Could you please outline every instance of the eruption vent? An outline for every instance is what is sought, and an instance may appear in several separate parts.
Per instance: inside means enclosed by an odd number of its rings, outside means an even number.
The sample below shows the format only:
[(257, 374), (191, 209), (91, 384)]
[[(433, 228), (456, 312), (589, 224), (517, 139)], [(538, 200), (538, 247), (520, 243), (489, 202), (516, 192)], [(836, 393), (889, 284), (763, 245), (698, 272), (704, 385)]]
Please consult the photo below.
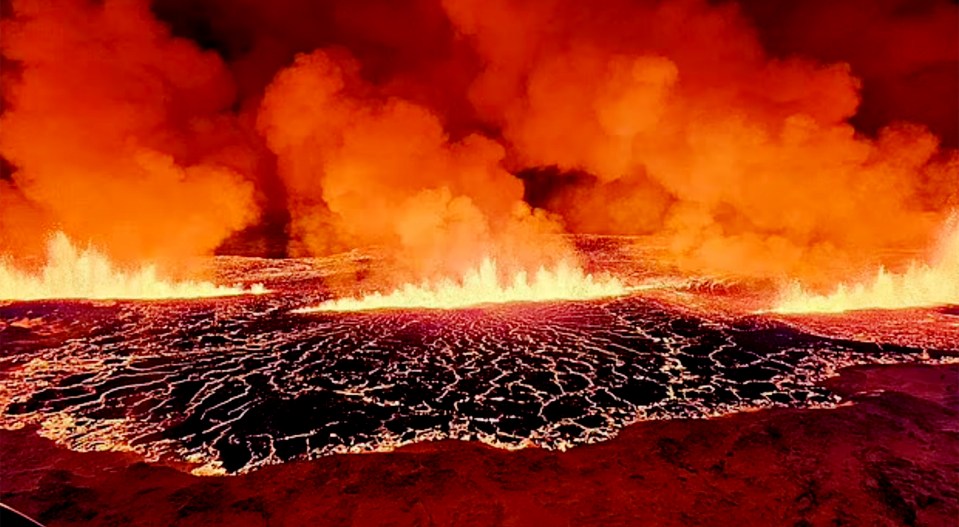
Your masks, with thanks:
[(552, 270), (541, 268), (530, 278), (525, 271), (519, 271), (508, 281), (500, 281), (495, 260), (486, 259), (481, 265), (465, 274), (461, 281), (443, 280), (434, 284), (424, 283), (420, 285), (407, 284), (385, 295), (378, 292), (361, 298), (345, 298), (326, 302), (316, 307), (301, 309), (299, 313), (330, 311), (336, 312), (410, 308), (449, 309), (463, 308), (482, 304), (562, 300), (585, 300), (623, 295), (628, 291), (620, 281), (614, 278), (596, 279), (579, 268), (562, 261)]
[(49, 240), (47, 262), (36, 276), (21, 272), (6, 263), (0, 262), (0, 300), (77, 299), (162, 299), (215, 297), (237, 295), (249, 293), (256, 294), (266, 292), (262, 285), (256, 284), (249, 289), (219, 286), (208, 282), (170, 282), (161, 280), (153, 266), (145, 265), (133, 271), (124, 271), (116, 268), (108, 258), (93, 248), (78, 250), (63, 233), (57, 233)]
[(780, 313), (835, 313), (854, 310), (873, 309), (892, 309), (953, 304), (959, 304), (959, 215), (954, 215), (948, 222), (935, 259), (930, 263), (913, 262), (904, 273), (891, 273), (881, 268), (871, 282), (852, 285), (840, 284), (831, 294), (819, 295), (808, 292), (799, 283), (795, 283), (783, 294), (778, 306), (773, 311)]

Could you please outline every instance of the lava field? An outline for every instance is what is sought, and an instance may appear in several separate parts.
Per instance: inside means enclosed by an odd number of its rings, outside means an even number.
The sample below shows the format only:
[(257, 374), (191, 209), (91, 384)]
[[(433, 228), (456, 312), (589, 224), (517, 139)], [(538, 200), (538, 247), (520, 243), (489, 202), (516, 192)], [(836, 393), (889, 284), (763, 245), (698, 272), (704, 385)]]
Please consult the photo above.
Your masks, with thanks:
[(268, 295), (187, 301), (123, 302), (48, 301), (0, 304), (0, 400), (3, 426), (39, 425), (39, 433), (77, 450), (133, 450), (149, 460), (186, 464), (200, 473), (235, 473), (270, 464), (334, 454), (387, 450), (413, 442), (450, 438), (482, 442), (502, 448), (540, 447), (559, 450), (608, 439), (634, 420), (704, 418), (770, 406), (831, 407), (842, 401), (818, 383), (839, 368), (856, 364), (953, 361), (957, 348), (880, 344), (863, 339), (819, 336), (778, 319), (751, 314), (714, 316), (642, 294), (596, 301), (482, 306), (474, 309), (295, 314), (291, 312), (321, 298), (299, 282), (276, 288)]

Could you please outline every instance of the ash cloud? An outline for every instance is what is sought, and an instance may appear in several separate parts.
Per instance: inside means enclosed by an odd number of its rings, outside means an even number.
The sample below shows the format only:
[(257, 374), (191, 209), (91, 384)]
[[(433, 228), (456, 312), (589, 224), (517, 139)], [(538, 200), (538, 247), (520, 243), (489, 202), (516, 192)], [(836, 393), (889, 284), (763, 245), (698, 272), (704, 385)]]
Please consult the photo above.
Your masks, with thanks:
[[(565, 1), (540, 2), (449, 0), (443, 2), (459, 31), (476, 45), (486, 65), (470, 89), (470, 99), (481, 115), (495, 119), (518, 166), (553, 166), (562, 171), (585, 171), (596, 178), (584, 185), (566, 185), (547, 200), (547, 207), (562, 214), (572, 230), (666, 234), (679, 264), (695, 270), (761, 276), (822, 277), (832, 267), (852, 266), (883, 249), (921, 246), (957, 200), (957, 156), (939, 148), (940, 140), (923, 125), (894, 122), (868, 137), (850, 123), (860, 103), (861, 82), (848, 63), (824, 63), (801, 57), (777, 58), (769, 54), (737, 4), (712, 5), (696, 0), (656, 3), (606, 2), (600, 7)], [(955, 17), (955, 6), (941, 6), (938, 15)], [(521, 31), (527, 37), (518, 41), (508, 37)]]
[(557, 223), (541, 211), (534, 211), (522, 201), (523, 183), (502, 167), (503, 146), (476, 133), (454, 141), (446, 134), (438, 117), (428, 109), (404, 99), (384, 95), (358, 77), (356, 62), (322, 51), (297, 56), (294, 64), (280, 72), (265, 91), (257, 123), (271, 150), (278, 156), (278, 170), (290, 193), (291, 233), (299, 251), (322, 254), (357, 246), (386, 245), (416, 275), (439, 275), (464, 272), (488, 255), (510, 266), (526, 267), (547, 262), (556, 253), (542, 246), (542, 235), (560, 231)]
[(124, 258), (168, 258), (246, 244), (262, 252), (279, 229), (288, 254), (322, 254), (367, 245), (386, 246), (411, 276), (455, 273), (490, 254), (518, 267), (547, 263), (568, 250), (548, 243), (556, 231), (659, 235), (666, 240), (677, 265), (689, 270), (828, 281), (844, 270), (873, 265), (885, 249), (921, 249), (959, 200), (956, 140), (958, 6), (949, 1), (739, 2), (613, 0), (598, 5), (562, 0), (529, 2), (506, 0), (303, 1), (202, 0), (14, 2), (5, 9), (2, 43), (6, 63), (0, 153), (16, 169), (0, 182), (0, 249), (17, 254), (55, 226)]
[(167, 27), (155, 19), (145, 3), (112, 0), (96, 4), (80, 1), (34, 2), (12, 1), (13, 17), (2, 21), (2, 53), (16, 67), (4, 70), (4, 93), (8, 103), (0, 120), (0, 153), (17, 168), (3, 185), (1, 245), (19, 245), (28, 233), (31, 242), (44, 244), (48, 229), (59, 228), (78, 240), (107, 247), (114, 256), (126, 259), (164, 259), (212, 250), (225, 236), (255, 219), (254, 187), (249, 178), (255, 158), (229, 110), (235, 96), (234, 82), (219, 55), (201, 51), (190, 41), (172, 38)]

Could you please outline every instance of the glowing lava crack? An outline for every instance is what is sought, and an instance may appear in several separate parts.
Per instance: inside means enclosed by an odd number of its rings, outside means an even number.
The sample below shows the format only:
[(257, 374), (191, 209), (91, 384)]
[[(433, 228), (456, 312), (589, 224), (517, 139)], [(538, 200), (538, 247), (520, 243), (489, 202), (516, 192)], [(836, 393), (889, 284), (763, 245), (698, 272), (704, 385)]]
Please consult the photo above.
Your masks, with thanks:
[(842, 400), (818, 382), (840, 368), (857, 364), (945, 362), (956, 344), (944, 342), (951, 351), (821, 337), (761, 316), (741, 319), (706, 318), (636, 295), (593, 301), (494, 306), (484, 310), (400, 310), (291, 316), (289, 309), (311, 291), (236, 297), (219, 302), (127, 302), (108, 305), (50, 302), (0, 306), (0, 395), (0, 427), (38, 426), (43, 435), (76, 450), (132, 450), (147, 459), (194, 463), (203, 475), (245, 472), (267, 465), (340, 453), (381, 451), (416, 442), (447, 439), (478, 441), (500, 448), (564, 449), (609, 439), (635, 420), (704, 418), (767, 407), (831, 407)]
[(541, 268), (530, 278), (525, 271), (517, 272), (509, 283), (500, 282), (496, 261), (487, 258), (480, 266), (467, 272), (461, 281), (444, 280), (434, 284), (424, 283), (420, 285), (407, 284), (385, 295), (378, 292), (359, 298), (344, 298), (325, 302), (315, 307), (300, 309), (295, 312), (301, 313), (330, 311), (339, 312), (402, 308), (452, 309), (485, 304), (566, 300), (586, 300), (619, 296), (629, 291), (618, 279), (607, 277), (598, 279), (563, 261), (552, 270)]

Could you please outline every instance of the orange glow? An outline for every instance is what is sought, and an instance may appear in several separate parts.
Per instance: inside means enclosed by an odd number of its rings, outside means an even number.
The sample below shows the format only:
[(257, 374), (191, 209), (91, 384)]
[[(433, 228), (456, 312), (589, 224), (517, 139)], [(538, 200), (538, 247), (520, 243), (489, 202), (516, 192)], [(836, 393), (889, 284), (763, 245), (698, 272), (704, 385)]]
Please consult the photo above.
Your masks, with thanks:
[(495, 261), (486, 258), (481, 265), (467, 272), (460, 281), (444, 280), (435, 283), (407, 284), (385, 295), (378, 292), (359, 298), (345, 298), (328, 301), (318, 306), (296, 311), (302, 313), (330, 311), (339, 312), (390, 309), (424, 308), (429, 309), (455, 309), (485, 304), (561, 300), (584, 300), (618, 296), (627, 293), (628, 289), (617, 279), (608, 277), (597, 279), (578, 268), (562, 261), (552, 270), (541, 268), (530, 277), (525, 271), (516, 272), (510, 281), (500, 280)]
[(50, 238), (47, 249), (47, 261), (39, 273), (33, 275), (19, 271), (7, 263), (0, 261), (0, 300), (75, 299), (161, 299), (214, 297), (247, 294), (260, 294), (266, 291), (260, 283), (247, 289), (238, 286), (230, 287), (220, 286), (207, 282), (170, 282), (159, 279), (155, 267), (147, 265), (131, 271), (118, 270), (108, 258), (93, 248), (78, 250), (63, 233), (58, 232)]
[(234, 118), (225, 111), (231, 105), (232, 91), (228, 69), (218, 57), (170, 36), (169, 29), (151, 16), (147, 1), (88, 2), (84, 0), (26, 2), (17, 0), (0, 23), (3, 57), (21, 65), (16, 76), (4, 71), (4, 109), (0, 119), (0, 155), (14, 166), (13, 173), (0, 178), (0, 250), (21, 256), (31, 250), (42, 250), (42, 240), (54, 227), (75, 239), (89, 240), (110, 257), (127, 262), (167, 262), (211, 252), (222, 239), (256, 219), (255, 189), (251, 183), (251, 147), (242, 140)]
[(805, 290), (799, 283), (795, 283), (783, 293), (777, 307), (772, 311), (780, 313), (832, 313), (868, 309), (891, 309), (952, 304), (959, 304), (959, 215), (954, 215), (948, 223), (936, 256), (931, 263), (912, 263), (904, 273), (891, 273), (881, 268), (871, 282), (852, 285), (841, 284), (831, 294), (817, 295)]
[[(0, 45), (4, 61), (0, 146), (0, 252), (20, 259), (42, 255), (44, 234), (61, 229), (70, 239), (88, 241), (115, 263), (166, 267), (187, 258), (221, 251), (260, 255), (323, 256), (369, 247), (383, 248), (393, 284), (457, 275), (488, 256), (505, 269), (552, 269), (577, 252), (561, 234), (654, 235), (664, 241), (663, 262), (681, 275), (800, 280), (805, 288), (838, 285), (882, 264), (881, 253), (918, 251), (948, 211), (959, 206), (959, 152), (955, 135), (956, 2), (931, 0), (902, 11), (895, 1), (797, 2), (787, 10), (769, 9), (783, 25), (758, 23), (755, 1), (398, 0), (241, 2), (243, 10), (226, 0), (4, 0)], [(813, 296), (798, 288), (795, 298)]]
[(563, 216), (566, 227), (575, 232), (618, 234), (660, 234), (669, 237), (670, 255), (684, 272), (769, 278), (783, 275), (806, 282), (833, 283), (849, 277), (831, 274), (834, 268), (858, 268), (884, 248), (915, 250), (927, 239), (941, 213), (959, 202), (956, 152), (942, 149), (940, 139), (923, 126), (894, 122), (872, 134), (862, 134), (850, 123), (862, 100), (863, 83), (845, 62), (822, 63), (799, 56), (785, 58), (768, 55), (734, 2), (681, 1), (669, 2), (586, 2), (495, 0), (443, 0), (450, 19), (483, 58), (483, 69), (471, 86), (468, 98), (477, 112), (499, 126), (514, 164), (583, 174), (549, 186), (540, 205)]

